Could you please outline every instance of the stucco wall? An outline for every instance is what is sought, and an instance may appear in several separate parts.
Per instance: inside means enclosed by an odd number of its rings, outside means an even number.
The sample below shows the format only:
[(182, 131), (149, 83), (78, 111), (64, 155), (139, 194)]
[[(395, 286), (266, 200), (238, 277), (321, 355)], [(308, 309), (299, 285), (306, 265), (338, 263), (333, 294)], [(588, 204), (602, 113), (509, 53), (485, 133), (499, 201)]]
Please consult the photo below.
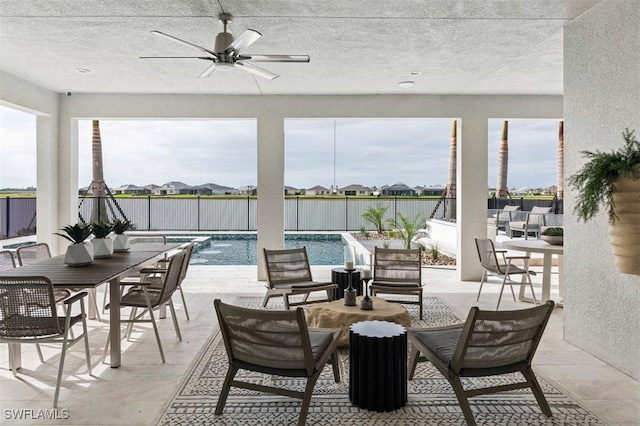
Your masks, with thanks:
[[(623, 146), (622, 132), (625, 127), (636, 130), (636, 134), (640, 134), (640, 2), (626, 0), (605, 0), (565, 27), (565, 91), (564, 106), (565, 128), (565, 179), (577, 172), (585, 161), (579, 150), (608, 151)], [(565, 339), (639, 380), (640, 377), (640, 276), (617, 273), (607, 232), (607, 216), (603, 211), (587, 224), (578, 221), (574, 215), (565, 214), (565, 226), (568, 237), (565, 241), (566, 302), (565, 307)], [(572, 212), (575, 205), (575, 192), (569, 191), (566, 198), (566, 212)]]

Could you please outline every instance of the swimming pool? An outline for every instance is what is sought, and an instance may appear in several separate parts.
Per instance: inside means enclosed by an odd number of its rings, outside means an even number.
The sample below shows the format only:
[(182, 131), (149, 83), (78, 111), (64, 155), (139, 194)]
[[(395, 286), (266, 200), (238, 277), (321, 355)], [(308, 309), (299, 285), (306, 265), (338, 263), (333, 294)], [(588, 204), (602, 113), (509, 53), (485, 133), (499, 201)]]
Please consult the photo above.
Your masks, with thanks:
[[(196, 265), (257, 265), (257, 238), (255, 234), (215, 234), (207, 236), (204, 241), (200, 242), (195, 246), (190, 263)], [(293, 248), (306, 247), (309, 259), (310, 265), (342, 265), (344, 257), (344, 248), (346, 244), (340, 234), (286, 234), (285, 239), (285, 248)], [(184, 241), (184, 237), (174, 236), (167, 236), (168, 241)]]

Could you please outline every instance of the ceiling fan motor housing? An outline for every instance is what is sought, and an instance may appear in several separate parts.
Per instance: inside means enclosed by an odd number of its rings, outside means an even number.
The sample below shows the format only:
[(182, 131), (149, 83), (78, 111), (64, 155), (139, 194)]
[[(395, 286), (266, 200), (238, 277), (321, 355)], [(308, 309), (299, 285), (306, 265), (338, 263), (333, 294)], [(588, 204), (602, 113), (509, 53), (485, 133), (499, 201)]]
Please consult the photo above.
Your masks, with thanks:
[(214, 52), (219, 53), (224, 51), (230, 44), (234, 42), (234, 38), (232, 34), (227, 32), (221, 32), (217, 34), (215, 39)]

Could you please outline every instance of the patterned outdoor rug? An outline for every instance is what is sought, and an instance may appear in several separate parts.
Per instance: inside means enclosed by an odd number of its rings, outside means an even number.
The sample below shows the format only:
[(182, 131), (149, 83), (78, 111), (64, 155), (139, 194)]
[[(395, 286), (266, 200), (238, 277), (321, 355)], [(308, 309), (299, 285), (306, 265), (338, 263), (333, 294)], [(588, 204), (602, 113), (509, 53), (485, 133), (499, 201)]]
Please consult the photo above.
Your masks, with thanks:
[[(158, 425), (295, 425), (298, 420), (300, 400), (236, 388), (232, 387), (222, 416), (213, 415), (228, 363), (224, 346), (220, 333), (216, 330), (180, 386), (158, 421)], [(307, 418), (307, 425), (466, 425), (452, 389), (440, 373), (427, 362), (419, 363), (414, 379), (408, 382), (408, 402), (402, 409), (383, 413), (371, 412), (352, 405), (348, 397), (348, 350), (340, 350), (341, 382), (335, 384), (330, 363), (326, 366), (314, 389), (314, 393)], [(549, 419), (541, 412), (533, 395), (529, 390), (519, 390), (477, 397), (470, 399), (477, 423), (484, 425), (604, 425), (596, 417), (538, 376), (540, 383), (554, 415)], [(416, 306), (408, 306), (414, 326), (437, 326), (460, 322), (447, 305), (434, 296), (424, 299), (424, 320), (420, 321)], [(261, 375), (240, 370), (237, 377), (267, 384), (304, 390), (304, 380)], [(521, 375), (506, 375), (489, 378), (466, 379), (465, 388), (507, 383), (520, 379)], [(261, 298), (239, 297), (234, 304), (255, 308), (261, 307)], [(270, 308), (279, 308), (271, 299)]]

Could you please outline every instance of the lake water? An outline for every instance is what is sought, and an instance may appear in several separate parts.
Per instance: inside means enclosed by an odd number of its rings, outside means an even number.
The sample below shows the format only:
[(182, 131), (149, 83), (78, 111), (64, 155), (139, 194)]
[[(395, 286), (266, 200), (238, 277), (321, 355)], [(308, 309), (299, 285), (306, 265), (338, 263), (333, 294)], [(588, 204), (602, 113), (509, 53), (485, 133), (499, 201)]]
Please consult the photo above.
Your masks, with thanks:
[[(190, 263), (196, 265), (257, 265), (257, 238), (255, 234), (216, 234), (211, 236), (195, 246)], [(306, 247), (310, 265), (343, 265), (345, 243), (339, 234), (286, 234), (285, 239), (285, 248), (293, 248)], [(184, 241), (177, 237), (167, 236), (168, 241)]]

